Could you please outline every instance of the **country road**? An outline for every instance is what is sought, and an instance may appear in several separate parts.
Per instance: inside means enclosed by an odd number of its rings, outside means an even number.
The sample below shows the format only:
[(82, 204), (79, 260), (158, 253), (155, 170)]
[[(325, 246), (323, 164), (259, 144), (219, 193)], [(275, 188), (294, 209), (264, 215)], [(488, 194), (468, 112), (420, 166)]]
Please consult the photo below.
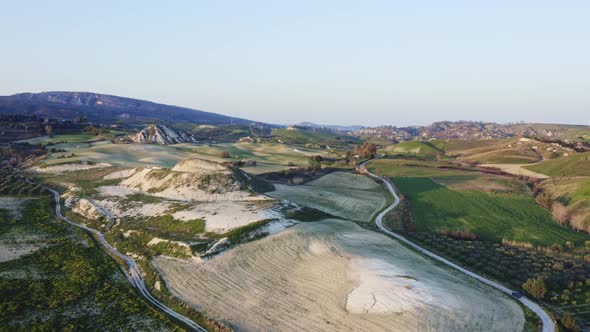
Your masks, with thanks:
[[(400, 235), (391, 231), (384, 227), (382, 221), (384, 216), (398, 205), (400, 200), (391, 183), (388, 179), (383, 178), (369, 172), (366, 167), (366, 164), (373, 160), (365, 161), (359, 165), (362, 171), (372, 178), (378, 179), (383, 181), (394, 198), (394, 202), (384, 210), (378, 214), (375, 220), (377, 227), (383, 232), (395, 238), (413, 248), (419, 252), (459, 271), (477, 280), (497, 289), (506, 294), (512, 297), (513, 291), (502, 285), (463, 268), (458, 265), (419, 246)], [(554, 332), (556, 329), (554, 322), (544, 309), (534, 302), (523, 296), (518, 299), (521, 303), (532, 311), (542, 320), (542, 332)]]
[(146, 287), (137, 264), (132, 258), (121, 253), (109, 244), (102, 233), (96, 230), (74, 222), (62, 215), (61, 211), (60, 196), (58, 192), (52, 189), (47, 188), (53, 195), (55, 202), (55, 213), (58, 218), (71, 225), (82, 229), (95, 235), (103, 246), (112, 254), (126, 262), (129, 272), (126, 277), (129, 282), (140, 294), (145, 300), (158, 310), (181, 322), (195, 331), (206, 332), (207, 330), (193, 321), (191, 319), (180, 314), (165, 305), (152, 296)]

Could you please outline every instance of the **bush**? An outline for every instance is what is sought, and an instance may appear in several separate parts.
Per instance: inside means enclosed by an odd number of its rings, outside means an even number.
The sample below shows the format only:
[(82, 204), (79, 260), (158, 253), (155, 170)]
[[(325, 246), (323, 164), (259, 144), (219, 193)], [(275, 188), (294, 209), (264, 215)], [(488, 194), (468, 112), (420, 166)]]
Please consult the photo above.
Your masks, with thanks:
[(226, 151), (222, 151), (220, 154), (220, 157), (223, 158), (229, 158), (231, 157), (230, 153)]

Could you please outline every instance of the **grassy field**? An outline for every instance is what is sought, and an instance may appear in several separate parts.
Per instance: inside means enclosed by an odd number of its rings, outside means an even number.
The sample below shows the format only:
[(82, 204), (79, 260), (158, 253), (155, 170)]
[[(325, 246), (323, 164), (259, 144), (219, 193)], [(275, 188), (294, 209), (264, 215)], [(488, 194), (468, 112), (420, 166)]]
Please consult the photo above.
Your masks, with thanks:
[(551, 160), (544, 161), (535, 165), (526, 166), (525, 168), (536, 172), (555, 177), (574, 176), (590, 176), (590, 152), (583, 153)]
[(361, 141), (358, 138), (330, 132), (326, 132), (302, 130), (292, 130), (284, 128), (277, 128), (272, 130), (271, 135), (276, 139), (278, 139), (286, 143), (302, 145), (307, 144), (337, 145), (339, 145), (347, 141), (358, 143)]
[(434, 158), (438, 155), (444, 154), (444, 151), (429, 142), (413, 141), (407, 141), (386, 147), (385, 150), (386, 155), (396, 155), (417, 156), (425, 158)]
[[(74, 148), (65, 153), (53, 153), (46, 159), (42, 161), (42, 164), (47, 166), (68, 163), (73, 163), (87, 161), (98, 163), (107, 163), (116, 166), (131, 168), (132, 167), (137, 167), (156, 166), (170, 168), (176, 164), (180, 160), (198, 157), (198, 155), (169, 146), (160, 145), (122, 144), (100, 143), (98, 144), (92, 144), (88, 147)], [(64, 155), (71, 155), (73, 153), (74, 157), (63, 158)]]
[(549, 212), (536, 205), (531, 193), (524, 183), (513, 179), (464, 171), (441, 169), (430, 167), (437, 164), (433, 162), (428, 163), (422, 162), (381, 159), (369, 164), (371, 170), (392, 177), (400, 192), (409, 199), (416, 230), (420, 232), (437, 232), (444, 229), (469, 231), (479, 235), (482, 239), (498, 242), (504, 238), (516, 241), (523, 241), (541, 245), (562, 244), (568, 239), (579, 244), (588, 239), (587, 235), (572, 230), (553, 221)]
[(484, 240), (499, 241), (505, 239), (542, 245), (561, 244), (568, 240), (579, 244), (588, 239), (587, 235), (575, 232), (552, 221), (550, 213), (536, 205), (533, 197), (517, 194), (492, 194), (474, 190), (461, 191), (451, 190), (429, 178), (393, 178), (394, 182), (402, 193), (410, 200), (412, 208), (412, 214), (417, 232), (436, 232), (444, 229), (469, 231), (478, 235)]
[[(225, 144), (207, 145), (183, 144), (173, 146), (184, 151), (189, 151), (198, 154), (199, 158), (220, 162), (247, 159), (256, 161), (257, 165), (253, 167), (246, 167), (243, 169), (254, 174), (259, 174), (273, 171), (277, 171), (295, 166), (307, 166), (308, 157), (318, 155), (325, 157), (336, 157), (336, 155), (324, 150), (294, 147), (285, 144), (273, 143), (223, 143)], [(221, 152), (228, 152), (231, 158), (221, 158)]]
[[(385, 206), (387, 200), (387, 196), (383, 188), (379, 186), (374, 186), (369, 180), (362, 176), (339, 172), (335, 172), (325, 176), (330, 177), (327, 179), (320, 178), (305, 185), (293, 186), (283, 185), (277, 184), (274, 191), (266, 193), (270, 196), (291, 201), (300, 205), (307, 206), (338, 217), (358, 221), (369, 222), (376, 213)], [(357, 186), (354, 184), (359, 184), (358, 188), (368, 188), (366, 189), (351, 189)]]

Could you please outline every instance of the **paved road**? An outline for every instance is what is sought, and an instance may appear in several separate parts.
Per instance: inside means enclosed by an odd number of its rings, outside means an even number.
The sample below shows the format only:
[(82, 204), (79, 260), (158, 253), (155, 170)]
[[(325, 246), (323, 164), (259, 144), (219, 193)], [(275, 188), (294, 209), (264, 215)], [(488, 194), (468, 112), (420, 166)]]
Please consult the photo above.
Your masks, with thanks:
[[(513, 291), (502, 285), (487, 279), (479, 275), (461, 267), (456, 264), (421, 247), (410, 241), (404, 237), (389, 230), (383, 226), (382, 221), (384, 216), (398, 205), (400, 200), (391, 183), (388, 179), (382, 178), (369, 172), (366, 167), (366, 164), (372, 160), (370, 160), (360, 164), (360, 168), (370, 177), (384, 181), (388, 189), (394, 197), (394, 202), (378, 215), (375, 221), (378, 228), (385, 233), (395, 238), (420, 252), (421, 253), (445, 264), (473, 278), (478, 280), (511, 296)], [(555, 323), (547, 313), (537, 304), (523, 296), (524, 297), (518, 298), (518, 300), (536, 314), (542, 320), (542, 332), (555, 332)]]
[(101, 243), (109, 252), (126, 262), (126, 263), (130, 272), (125, 276), (132, 286), (136, 288), (142, 297), (158, 310), (176, 319), (196, 331), (202, 332), (206, 332), (207, 330), (188, 318), (178, 313), (172, 309), (166, 306), (155, 298), (151, 294), (147, 289), (144, 282), (139, 269), (136, 263), (132, 258), (121, 253), (109, 244), (102, 233), (96, 230), (74, 222), (62, 215), (61, 211), (60, 196), (58, 192), (52, 189), (47, 188), (53, 195), (55, 202), (55, 213), (58, 218), (71, 225), (82, 229), (95, 235)]

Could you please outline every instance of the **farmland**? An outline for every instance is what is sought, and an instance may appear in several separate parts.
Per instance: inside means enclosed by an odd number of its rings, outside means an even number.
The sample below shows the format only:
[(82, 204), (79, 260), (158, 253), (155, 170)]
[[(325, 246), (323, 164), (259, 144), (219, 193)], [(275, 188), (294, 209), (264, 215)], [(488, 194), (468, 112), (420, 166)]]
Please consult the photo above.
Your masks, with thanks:
[[(339, 172), (324, 176), (328, 179), (320, 178), (305, 185), (292, 186), (279, 184), (275, 184), (275, 190), (267, 193), (267, 195), (277, 198), (284, 199), (303, 206), (307, 206), (335, 216), (356, 221), (369, 222), (378, 211), (384, 207), (387, 201), (387, 195), (384, 189), (360, 175), (356, 175)], [(358, 188), (355, 183), (359, 184), (360, 189), (351, 189)]]
[(438, 232), (444, 229), (473, 232), (483, 239), (496, 242), (505, 239), (532, 243), (538, 245), (550, 245), (554, 243), (564, 243), (567, 239), (581, 244), (587, 237), (553, 221), (550, 213), (537, 205), (530, 191), (524, 183), (513, 179), (465, 171), (434, 168), (435, 163), (409, 162), (383, 159), (374, 161), (370, 165), (371, 170), (391, 177), (399, 190), (410, 201), (413, 221), (418, 232)]
[(323, 331), (346, 330), (370, 330), (375, 331), (398, 330), (521, 331), (524, 323), (523, 312), (516, 303), (495, 291), (454, 272), (434, 266), (425, 259), (383, 235), (365, 230), (348, 221), (327, 220), (319, 222), (298, 224), (282, 232), (257, 241), (244, 244), (233, 250), (205, 262), (180, 261), (162, 257), (155, 258), (155, 265), (162, 274), (171, 292), (194, 308), (205, 311), (214, 318), (221, 319), (236, 329), (247, 331), (270, 330), (312, 330)]

